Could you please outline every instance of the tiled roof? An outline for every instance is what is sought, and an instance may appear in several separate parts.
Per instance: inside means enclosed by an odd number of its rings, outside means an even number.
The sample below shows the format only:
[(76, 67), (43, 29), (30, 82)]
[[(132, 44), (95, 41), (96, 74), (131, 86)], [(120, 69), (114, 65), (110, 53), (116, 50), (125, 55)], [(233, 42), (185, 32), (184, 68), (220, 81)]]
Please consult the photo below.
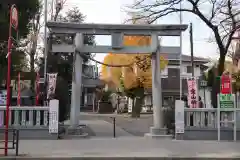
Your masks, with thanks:
[[(166, 55), (169, 60), (179, 60), (180, 55), (172, 54), (163, 54)], [(205, 58), (199, 57), (195, 57), (194, 55), (194, 61), (196, 61), (207, 62), (205, 63), (209, 62), (209, 60)], [(191, 56), (187, 55), (182, 55), (182, 61), (191, 61)]]

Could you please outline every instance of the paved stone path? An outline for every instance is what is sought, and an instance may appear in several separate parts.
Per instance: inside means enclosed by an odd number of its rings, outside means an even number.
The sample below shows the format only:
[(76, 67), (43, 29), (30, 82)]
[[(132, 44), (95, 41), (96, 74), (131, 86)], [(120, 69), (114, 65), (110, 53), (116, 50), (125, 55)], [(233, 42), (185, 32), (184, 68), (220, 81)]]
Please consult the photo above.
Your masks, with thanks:
[(144, 134), (149, 132), (149, 130), (153, 123), (153, 118), (151, 114), (142, 114), (140, 118), (132, 118), (128, 116), (130, 115), (124, 114), (101, 114), (91, 113), (87, 113), (81, 112), (79, 118), (82, 122), (82, 120), (103, 120), (110, 123), (113, 123), (112, 119), (109, 117), (116, 117), (116, 126), (135, 136), (144, 136)]
[(172, 157), (191, 158), (195, 157), (202, 158), (233, 158), (240, 157), (240, 142), (228, 142), (206, 141), (187, 141), (165, 140), (135, 137), (127, 137), (123, 138), (115, 138), (117, 139), (109, 138), (93, 138), (89, 139), (69, 140), (31, 140), (24, 140), (20, 141), (20, 154), (26, 154), (27, 157), (33, 157), (37, 158), (44, 157), (86, 157), (152, 157)]
[[(80, 124), (84, 124), (86, 125), (94, 132), (95, 136), (100, 137), (113, 137), (113, 124), (103, 120), (80, 120)], [(116, 125), (115, 132), (116, 130), (116, 135), (117, 137), (128, 136), (132, 136), (132, 135), (121, 128), (117, 126)]]
[[(106, 137), (113, 137), (113, 124), (109, 122), (99, 119), (93, 119), (91, 118), (86, 120), (79, 120), (79, 124), (82, 125), (86, 125), (87, 127), (87, 131), (85, 128), (85, 130), (89, 135), (89, 136)], [(129, 137), (133, 135), (127, 132), (121, 128), (117, 126), (116, 126), (115, 130), (116, 134), (116, 137), (123, 137), (127, 136)], [(65, 123), (66, 125), (69, 124), (69, 121), (66, 121)]]

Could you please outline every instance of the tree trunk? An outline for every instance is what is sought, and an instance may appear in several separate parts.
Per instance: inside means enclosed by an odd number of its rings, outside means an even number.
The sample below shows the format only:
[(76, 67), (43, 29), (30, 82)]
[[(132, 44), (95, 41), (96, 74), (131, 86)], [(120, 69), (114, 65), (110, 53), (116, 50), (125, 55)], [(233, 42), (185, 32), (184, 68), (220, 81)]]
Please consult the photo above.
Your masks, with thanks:
[(211, 98), (212, 106), (215, 108), (217, 108), (217, 95), (220, 91), (220, 78), (217, 77), (220, 76), (221, 76), (224, 71), (225, 61), (225, 53), (224, 49), (221, 49), (220, 51), (220, 55), (219, 59), (218, 66), (217, 70), (213, 72), (213, 81), (212, 85)]
[(224, 49), (220, 50), (220, 54), (218, 66), (218, 71), (217, 75), (220, 76), (221, 76), (224, 71), (225, 60), (225, 56), (226, 54), (224, 50), (222, 50)]
[(136, 117), (135, 106), (135, 104), (136, 98), (132, 98), (132, 108), (131, 117), (134, 118)]
[(33, 50), (30, 54), (30, 67), (31, 81), (31, 90), (34, 91), (35, 85), (35, 70), (34, 67), (35, 69), (34, 64), (34, 56), (35, 54)]
[(134, 109), (135, 117), (137, 118), (141, 117), (140, 116), (142, 105), (142, 98), (140, 97), (135, 97), (135, 104)]
[(140, 116), (141, 111), (142, 107), (142, 104), (144, 96), (144, 90), (143, 88), (139, 88), (137, 89), (136, 89), (135, 93), (134, 104), (132, 108), (132, 117), (136, 117), (139, 118)]

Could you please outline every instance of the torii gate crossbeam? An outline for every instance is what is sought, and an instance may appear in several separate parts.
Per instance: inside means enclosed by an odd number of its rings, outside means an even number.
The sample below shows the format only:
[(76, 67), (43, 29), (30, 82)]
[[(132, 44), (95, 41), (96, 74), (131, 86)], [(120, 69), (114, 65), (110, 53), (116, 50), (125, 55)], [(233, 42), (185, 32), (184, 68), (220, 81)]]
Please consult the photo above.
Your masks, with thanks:
[[(73, 74), (71, 107), (70, 120), (71, 125), (73, 128), (79, 125), (79, 121), (78, 117), (80, 112), (81, 89), (82, 79), (81, 81), (82, 65), (82, 61), (81, 54), (95, 52), (98, 53), (107, 53), (111, 52), (116, 53), (152, 53), (152, 83), (153, 105), (153, 126), (150, 130), (150, 136), (165, 137), (166, 133), (164, 128), (162, 108), (161, 80), (159, 57), (160, 53), (169, 54), (180, 54), (181, 52), (180, 47), (167, 47), (161, 46), (158, 37), (161, 36), (180, 36), (182, 31), (184, 31), (187, 29), (187, 25), (141, 25), (133, 24), (135, 25), (123, 24), (90, 24), (82, 23), (84, 24), (75, 23), (55, 22), (51, 21), (46, 24), (52, 34), (71, 34), (75, 36), (75, 41), (73, 45), (52, 45), (52, 52), (68, 53), (72, 52), (80, 54), (75, 54), (73, 69), (75, 71)], [(144, 47), (129, 47), (123, 45), (123, 37), (126, 35), (140, 35), (151, 36), (151, 45)], [(84, 45), (83, 40), (83, 35), (111, 35), (112, 41), (112, 46), (88, 46)]]

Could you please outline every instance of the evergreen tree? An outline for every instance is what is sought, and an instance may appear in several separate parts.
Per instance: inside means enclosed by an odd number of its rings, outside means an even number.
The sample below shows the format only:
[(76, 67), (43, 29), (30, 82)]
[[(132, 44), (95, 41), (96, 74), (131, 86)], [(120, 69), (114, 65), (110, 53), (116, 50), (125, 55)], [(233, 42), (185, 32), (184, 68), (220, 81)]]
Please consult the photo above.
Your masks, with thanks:
[[(67, 117), (68, 114), (69, 116), (70, 106), (70, 97), (69, 92), (66, 91), (70, 89), (70, 87), (72, 82), (73, 54), (65, 54), (57, 53), (51, 54), (53, 53), (48, 53), (47, 64), (47, 72), (50, 73), (58, 73), (55, 95), (55, 96), (59, 101), (59, 113), (60, 111), (59, 119), (60, 121), (64, 121)], [(59, 14), (57, 18), (56, 17), (56, 21), (81, 23), (83, 22), (85, 17), (82, 14), (78, 8), (71, 8), (66, 14), (66, 16)], [(50, 45), (56, 43), (69, 44), (73, 44), (74, 37), (67, 35), (63, 35), (65, 36), (57, 36), (51, 37), (51, 42), (49, 42)], [(84, 43), (87, 44), (92, 45), (94, 42), (94, 37), (92, 36), (85, 36), (84, 39)], [(44, 68), (44, 62), (42, 59), (42, 62), (40, 66), (40, 75), (43, 76)], [(84, 62), (83, 67), (88, 63), (88, 58), (83, 58)], [(88, 56), (91, 56), (91, 53), (89, 53)]]
[(7, 43), (9, 35), (9, 24), (10, 16), (9, 18), (10, 9), (12, 4), (15, 4), (18, 10), (19, 18), (18, 32), (17, 32), (13, 30), (12, 33), (13, 37), (16, 41), (14, 43), (12, 51), (12, 65), (11, 63), (12, 69), (12, 78), (14, 74), (14, 73), (19, 71), (25, 66), (24, 59), (25, 55), (23, 51), (18, 50), (19, 45), (17, 41), (26, 37), (30, 31), (29, 23), (31, 20), (33, 15), (38, 11), (39, 5), (39, 0), (10, 0), (12, 1), (4, 0), (0, 0), (0, 28), (1, 32), (0, 37), (0, 86), (4, 80), (6, 79), (7, 67), (7, 57), (6, 59), (7, 51)]

